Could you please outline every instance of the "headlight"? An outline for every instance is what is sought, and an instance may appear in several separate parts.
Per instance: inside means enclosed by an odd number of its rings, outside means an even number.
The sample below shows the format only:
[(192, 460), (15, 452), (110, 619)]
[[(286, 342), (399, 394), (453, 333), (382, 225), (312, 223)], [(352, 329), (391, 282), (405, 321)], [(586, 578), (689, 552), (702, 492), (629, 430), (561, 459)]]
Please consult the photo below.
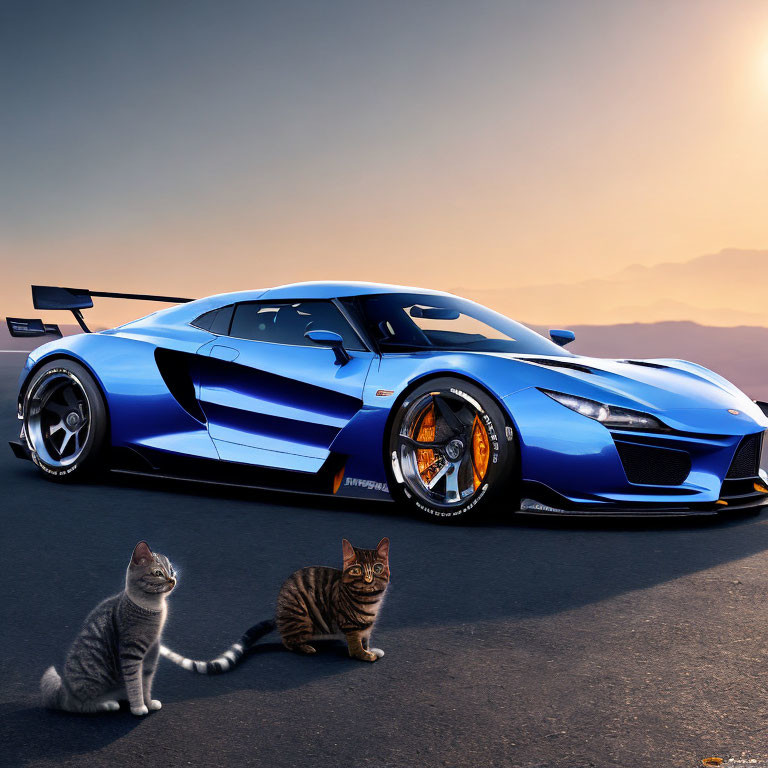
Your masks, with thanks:
[(576, 412), (600, 422), (608, 427), (631, 429), (641, 429), (666, 430), (667, 428), (663, 423), (651, 415), (629, 409), (608, 405), (585, 398), (542, 389), (542, 392), (563, 405)]

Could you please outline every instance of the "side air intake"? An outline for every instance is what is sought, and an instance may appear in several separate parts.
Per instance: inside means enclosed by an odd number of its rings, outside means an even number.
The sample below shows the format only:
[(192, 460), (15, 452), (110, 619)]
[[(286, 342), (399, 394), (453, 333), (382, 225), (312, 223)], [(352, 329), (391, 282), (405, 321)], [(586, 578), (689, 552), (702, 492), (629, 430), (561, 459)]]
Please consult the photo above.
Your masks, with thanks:
[(735, 454), (726, 476), (727, 479), (749, 478), (757, 476), (760, 468), (760, 456), (763, 437), (763, 433), (748, 435), (743, 438)]
[(207, 419), (195, 395), (195, 385), (192, 377), (191, 366), (195, 365), (197, 361), (195, 355), (190, 355), (180, 352), (158, 348), (155, 352), (155, 359), (162, 378), (172, 395), (186, 412), (200, 423), (206, 423)]

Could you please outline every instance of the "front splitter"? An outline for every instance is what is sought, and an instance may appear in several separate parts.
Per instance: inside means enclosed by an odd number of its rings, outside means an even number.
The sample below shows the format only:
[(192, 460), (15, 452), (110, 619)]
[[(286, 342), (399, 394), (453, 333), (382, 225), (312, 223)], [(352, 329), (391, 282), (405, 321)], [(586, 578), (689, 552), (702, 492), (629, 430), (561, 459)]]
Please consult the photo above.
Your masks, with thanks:
[(641, 508), (625, 507), (582, 507), (560, 508), (531, 499), (523, 499), (518, 514), (539, 515), (614, 518), (634, 517), (639, 518), (693, 517), (726, 515), (730, 512), (758, 511), (763, 507), (768, 506), (768, 497), (764, 497), (757, 500), (742, 504), (731, 504), (720, 506), (713, 504), (700, 507), (678, 506), (654, 507), (650, 506)]

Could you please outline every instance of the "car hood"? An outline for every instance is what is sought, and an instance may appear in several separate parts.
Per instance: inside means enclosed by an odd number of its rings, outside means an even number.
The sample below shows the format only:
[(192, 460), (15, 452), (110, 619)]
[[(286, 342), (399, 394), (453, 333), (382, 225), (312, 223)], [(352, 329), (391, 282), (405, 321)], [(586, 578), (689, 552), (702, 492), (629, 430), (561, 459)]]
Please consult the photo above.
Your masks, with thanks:
[[(615, 405), (651, 412), (666, 413), (694, 409), (708, 409), (723, 414), (724, 425), (733, 422), (734, 415), (743, 416), (760, 426), (768, 426), (768, 421), (758, 406), (734, 385), (719, 375), (695, 363), (681, 360), (663, 359), (641, 360), (593, 358), (583, 356), (563, 357), (508, 355), (519, 363), (540, 369), (541, 388), (549, 388)], [(739, 414), (730, 414), (728, 409), (739, 410)]]

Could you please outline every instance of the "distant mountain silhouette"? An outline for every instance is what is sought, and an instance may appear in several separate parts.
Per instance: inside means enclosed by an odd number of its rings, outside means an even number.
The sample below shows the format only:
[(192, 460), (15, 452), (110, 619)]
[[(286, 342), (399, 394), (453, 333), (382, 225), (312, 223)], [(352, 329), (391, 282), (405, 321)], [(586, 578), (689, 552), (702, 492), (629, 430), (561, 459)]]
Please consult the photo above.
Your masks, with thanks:
[(459, 289), (454, 292), (480, 302), (512, 317), (537, 323), (606, 325), (630, 322), (656, 323), (673, 320), (690, 321), (709, 326), (728, 326), (747, 325), (768, 327), (768, 302), (765, 297), (768, 280), (768, 251), (729, 249), (680, 263), (664, 263), (649, 267), (634, 265), (602, 278), (567, 284), (554, 281), (535, 285), (515, 285), (513, 275), (499, 276), (498, 283), (512, 285), (506, 289)]

